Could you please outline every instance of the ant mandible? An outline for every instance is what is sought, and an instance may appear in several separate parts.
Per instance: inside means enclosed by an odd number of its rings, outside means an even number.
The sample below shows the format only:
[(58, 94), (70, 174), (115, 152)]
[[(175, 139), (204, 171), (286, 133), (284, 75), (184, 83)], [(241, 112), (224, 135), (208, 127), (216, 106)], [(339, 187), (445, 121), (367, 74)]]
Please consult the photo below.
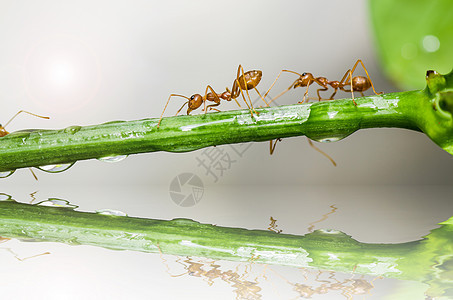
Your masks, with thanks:
[[(309, 86), (314, 83), (316, 83), (322, 87), (317, 90), (318, 101), (323, 100), (319, 93), (328, 90), (329, 85), (335, 90), (327, 100), (333, 100), (334, 97), (339, 89), (346, 92), (351, 92), (354, 105), (357, 106), (354, 96), (354, 92), (360, 92), (362, 96), (364, 96), (363, 92), (367, 90), (371, 87), (376, 95), (383, 94), (375, 92), (374, 86), (365, 66), (362, 61), (363, 60), (358, 59), (352, 69), (347, 70), (340, 82), (336, 80), (331, 81), (324, 77), (314, 77), (312, 73), (305, 72), (301, 74), (290, 70), (282, 70), (264, 96), (265, 98), (282, 73), (283, 72), (289, 72), (300, 76), (289, 87), (270, 101), (269, 104), (287, 92), (292, 88), (303, 87), (307, 87), (302, 101), (298, 103), (304, 103), (308, 92)], [(367, 76), (352, 76), (359, 63), (361, 64)], [(350, 90), (344, 88), (350, 85)]]
[[(206, 88), (204, 96), (197, 94), (193, 94), (190, 98), (179, 94), (171, 94), (168, 99), (158, 123), (157, 128), (159, 128), (164, 113), (168, 105), (170, 100), (173, 96), (185, 98), (187, 100), (176, 113), (177, 116), (186, 104), (188, 105), (187, 114), (188, 116), (191, 111), (198, 109), (203, 103), (204, 107), (203, 110), (206, 114), (207, 110), (221, 111), (214, 107), (220, 105), (222, 99), (228, 101), (235, 100), (239, 107), (242, 107), (236, 99), (241, 95), (253, 118), (253, 113), (258, 114), (253, 107), (251, 99), (248, 90), (254, 89), (267, 106), (270, 106), (264, 99), (256, 88), (262, 77), (262, 71), (258, 70), (253, 70), (244, 72), (243, 66), (239, 65), (236, 78), (233, 83), (231, 90), (226, 88), (225, 92), (219, 94), (215, 92), (213, 88), (209, 85)], [(245, 91), (249, 100), (250, 106), (242, 92)], [(206, 106), (207, 101), (215, 102), (213, 104)]]
[[(41, 118), (45, 119), (49, 119), (49, 117), (41, 116), (27, 111), (21, 110), (18, 112), (4, 125), (2, 126), (0, 123), (0, 137), (3, 137), (9, 134), (9, 132), (4, 128), (9, 124), (21, 113), (25, 113)], [(29, 169), (35, 179), (38, 180), (37, 176), (36, 175), (30, 167)]]

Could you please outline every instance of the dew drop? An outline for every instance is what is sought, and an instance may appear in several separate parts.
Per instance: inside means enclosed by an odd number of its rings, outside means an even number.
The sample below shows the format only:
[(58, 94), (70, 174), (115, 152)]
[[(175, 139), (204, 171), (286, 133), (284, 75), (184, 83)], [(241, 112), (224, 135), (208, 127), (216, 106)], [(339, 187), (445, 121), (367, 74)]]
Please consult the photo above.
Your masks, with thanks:
[(172, 219), (171, 222), (182, 225), (187, 225), (200, 224), (200, 223), (191, 219), (183, 218), (174, 218), (176, 219)]
[(55, 198), (49, 198), (49, 199), (38, 203), (35, 205), (42, 206), (47, 206), (63, 208), (75, 209), (79, 207), (78, 206), (70, 203), (69, 201), (63, 199)]
[(0, 201), (14, 201), (10, 195), (4, 193), (0, 193)]
[(65, 127), (64, 132), (67, 133), (74, 134), (78, 132), (79, 130), (80, 132), (81, 126), (71, 126), (66, 128)]
[(325, 143), (335, 142), (343, 139), (349, 135), (349, 134), (345, 135), (327, 136), (318, 137), (308, 136), (307, 134), (307, 137), (318, 142)]
[(108, 156), (100, 158), (98, 158), (99, 161), (108, 162), (110, 163), (117, 162), (121, 161), (128, 157), (128, 155), (119, 155), (117, 156)]
[(326, 143), (335, 142), (340, 140), (343, 138), (337, 137), (332, 137), (330, 138), (324, 138), (319, 140), (319, 142)]
[(337, 231), (339, 230), (327, 229), (319, 229), (319, 233), (320, 232), (327, 234), (340, 234), (343, 232)]
[(127, 214), (123, 212), (116, 210), (107, 209), (103, 209), (101, 210), (97, 210), (96, 213), (99, 214), (103, 215), (118, 216), (127, 216)]
[(0, 172), (0, 178), (5, 178), (10, 176), (16, 171), (14, 170), (12, 171), (6, 171)]
[(74, 165), (74, 163), (71, 163), (67, 164), (63, 164), (49, 165), (36, 167), (39, 169), (46, 172), (53, 173), (57, 173), (62, 172), (68, 169), (72, 166)]

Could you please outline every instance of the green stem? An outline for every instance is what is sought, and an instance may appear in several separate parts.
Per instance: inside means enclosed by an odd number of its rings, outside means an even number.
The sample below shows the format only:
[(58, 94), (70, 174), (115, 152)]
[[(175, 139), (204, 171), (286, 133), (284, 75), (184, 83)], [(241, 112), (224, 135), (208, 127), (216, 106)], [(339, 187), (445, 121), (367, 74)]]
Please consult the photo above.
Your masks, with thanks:
[(172, 117), (162, 119), (161, 126), (157, 128), (158, 119), (147, 119), (135, 121), (119, 121), (91, 126), (73, 126), (60, 130), (34, 130), (14, 132), (0, 139), (0, 171), (14, 170), (18, 168), (67, 163), (71, 163), (80, 160), (158, 151), (181, 152), (191, 151), (210, 146), (254, 141), (259, 142), (273, 139), (304, 135), (318, 141), (335, 141), (343, 138), (360, 129), (384, 127), (395, 127), (423, 131), (435, 142), (453, 155), (453, 91), (449, 88), (453, 86), (453, 73), (443, 76), (434, 72), (427, 76), (428, 86), (425, 90), (386, 94), (385, 95), (356, 98), (357, 106), (350, 99), (258, 109), (259, 114), (252, 117), (247, 110)]
[(275, 233), (270, 231), (231, 228), (199, 223), (188, 219), (175, 219), (170, 221), (98, 214), (75, 211), (69, 208), (62, 208), (24, 204), (13, 201), (0, 201), (0, 233), (3, 237), (63, 242), (73, 244), (95, 245), (118, 250), (130, 250), (188, 256), (195, 256), (237, 261), (253, 261), (261, 263), (316, 268), (420, 281), (429, 284), (434, 294), (438, 295), (452, 287), (450, 274), (453, 270), (453, 243), (452, 239), (453, 217), (422, 240), (398, 244), (375, 244), (361, 243), (338, 231), (319, 230), (302, 236)]

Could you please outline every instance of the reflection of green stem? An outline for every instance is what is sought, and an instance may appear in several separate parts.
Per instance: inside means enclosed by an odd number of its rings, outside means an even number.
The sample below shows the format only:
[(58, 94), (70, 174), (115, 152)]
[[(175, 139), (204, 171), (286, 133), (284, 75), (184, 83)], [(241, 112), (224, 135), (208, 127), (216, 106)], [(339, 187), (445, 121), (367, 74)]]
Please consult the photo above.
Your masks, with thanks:
[(136, 121), (120, 121), (86, 127), (72, 126), (62, 130), (41, 130), (16, 132), (0, 138), (0, 171), (7, 171), (19, 168), (74, 162), (78, 160), (156, 151), (184, 152), (214, 145), (259, 141), (303, 135), (318, 141), (335, 141), (343, 138), (360, 129), (380, 127), (397, 127), (423, 131), (436, 143), (453, 155), (453, 73), (443, 76), (431, 71), (427, 77), (428, 86), (425, 90), (387, 94), (356, 99), (357, 106), (350, 100), (325, 101), (308, 104), (256, 109), (260, 113), (252, 118), (247, 110), (164, 118), (158, 130), (157, 125), (158, 119), (148, 119)]
[(439, 295), (453, 287), (452, 275), (453, 269), (453, 218), (443, 223), (441, 228), (436, 229), (423, 240), (400, 244), (373, 244), (361, 243), (338, 231), (318, 231), (302, 236), (279, 234), (269, 231), (221, 227), (197, 222), (185, 219), (177, 219), (169, 221), (106, 215), (74, 211), (70, 209), (23, 204), (12, 201), (0, 201), (0, 236), (14, 238), (27, 238), (76, 244), (95, 245), (113, 249), (152, 252), (161, 251), (166, 254), (209, 257), (209, 258), (242, 261), (252, 260), (263, 263), (316, 268), (383, 276), (411, 280), (415, 280), (430, 284), (432, 295)]

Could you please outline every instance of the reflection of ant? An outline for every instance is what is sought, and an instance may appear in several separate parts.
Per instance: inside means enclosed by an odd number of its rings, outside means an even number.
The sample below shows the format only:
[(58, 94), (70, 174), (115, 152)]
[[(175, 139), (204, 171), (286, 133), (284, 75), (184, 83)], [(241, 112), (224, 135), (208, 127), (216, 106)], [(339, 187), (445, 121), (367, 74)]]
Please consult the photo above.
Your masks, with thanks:
[[(371, 87), (376, 95), (383, 94), (375, 91), (373, 84), (367, 71), (361, 59), (358, 59), (353, 67), (354, 68), (347, 70), (340, 82), (336, 80), (330, 81), (324, 77), (314, 77), (311, 73), (305, 72), (301, 74), (288, 70), (282, 70), (277, 77), (267, 92), (264, 96), (265, 97), (283, 72), (289, 72), (300, 76), (289, 87), (270, 101), (269, 104), (287, 92), (292, 88), (303, 87), (307, 87), (303, 99), (300, 103), (304, 103), (308, 92), (309, 86), (314, 83), (317, 83), (321, 88), (317, 90), (318, 101), (322, 101), (322, 98), (318, 92), (328, 90), (329, 85), (335, 90), (327, 100), (332, 100), (339, 89), (346, 92), (351, 92), (354, 105), (357, 105), (354, 98), (354, 92), (360, 92), (362, 96), (364, 96), (363, 92), (367, 90)], [(352, 76), (359, 62), (362, 66), (367, 76), (358, 76), (352, 77)], [(350, 86), (349, 90), (344, 88)]]
[(167, 269), (167, 273), (172, 277), (179, 277), (185, 275), (187, 275), (201, 278), (207, 282), (210, 287), (214, 284), (214, 280), (218, 278), (232, 286), (237, 296), (236, 299), (261, 299), (262, 296), (258, 293), (262, 292), (257, 281), (252, 281), (242, 278), (253, 271), (245, 269), (243, 274), (238, 274), (240, 273), (238, 269), (234, 271), (230, 269), (225, 271), (220, 269), (221, 265), (215, 263), (215, 261), (205, 262), (198, 258), (187, 257), (183, 261), (181, 257), (179, 257), (175, 261), (182, 266), (185, 270), (183, 273), (175, 275), (170, 273), (170, 269), (163, 257), (161, 252), (161, 257)]
[(341, 291), (341, 294), (347, 299), (353, 299), (352, 295), (358, 295), (369, 294), (374, 287), (373, 282), (380, 277), (377, 277), (370, 281), (367, 280), (362, 277), (361, 279), (345, 279), (340, 281), (334, 277), (335, 273), (330, 271), (330, 276), (327, 278), (330, 280), (321, 280), (319, 277), (324, 272), (320, 270), (314, 281), (322, 284), (318, 287), (310, 286), (305, 284), (297, 283), (292, 283), (294, 291), (298, 292), (301, 297), (306, 298), (310, 298), (316, 295), (321, 295), (330, 293), (332, 295), (334, 291)]
[(309, 232), (313, 232), (313, 230), (315, 226), (316, 223), (319, 223), (325, 221), (328, 217), (331, 214), (335, 213), (338, 208), (334, 204), (329, 206), (331, 209), (331, 211), (325, 214), (323, 214), (321, 219), (310, 223), (308, 229)]
[[(25, 113), (41, 118), (45, 119), (49, 119), (49, 117), (46, 117), (35, 114), (27, 111), (21, 110), (15, 114), (4, 126), (0, 125), (0, 137), (3, 137), (9, 134), (9, 133), (5, 128), (9, 123), (21, 113)], [(33, 169), (29, 169), (36, 180), (38, 180), (37, 177), (32, 170)]]
[(283, 231), (276, 228), (279, 226), (275, 223), (278, 221), (271, 216), (270, 219), (271, 223), (269, 225), (268, 230), (278, 233), (280, 233)]
[[(187, 100), (177, 112), (176, 115), (181, 111), (186, 104), (188, 104), (187, 114), (190, 114), (190, 112), (199, 108), (203, 103), (204, 107), (203, 110), (205, 113), (209, 110), (213, 110), (220, 111), (213, 107), (220, 105), (221, 99), (228, 101), (235, 100), (239, 107), (241, 107), (239, 103), (236, 99), (241, 95), (249, 110), (253, 118), (253, 112), (257, 113), (253, 107), (248, 90), (254, 89), (265, 103), (268, 107), (269, 105), (264, 99), (256, 88), (262, 77), (262, 71), (258, 70), (255, 70), (244, 72), (243, 66), (239, 65), (236, 78), (233, 83), (232, 89), (230, 90), (226, 87), (226, 91), (220, 94), (216, 93), (213, 88), (209, 85), (206, 88), (204, 96), (197, 94), (192, 95), (190, 98), (179, 94), (171, 94), (168, 99), (158, 123), (157, 128), (159, 128), (161, 120), (170, 100), (174, 96), (181, 97), (187, 99)], [(246, 91), (250, 104), (246, 101), (243, 91)], [(213, 104), (206, 106), (207, 101), (215, 102)]]
[[(21, 261), (21, 262), (26, 260), (29, 259), (44, 255), (51, 254), (50, 252), (46, 252), (23, 258), (20, 258), (12, 249), (8, 248), (0, 248), (1, 249), (5, 250), (12, 254), (17, 260)], [(0, 237), (0, 243), (2, 243), (12, 240), (9, 238)]]

